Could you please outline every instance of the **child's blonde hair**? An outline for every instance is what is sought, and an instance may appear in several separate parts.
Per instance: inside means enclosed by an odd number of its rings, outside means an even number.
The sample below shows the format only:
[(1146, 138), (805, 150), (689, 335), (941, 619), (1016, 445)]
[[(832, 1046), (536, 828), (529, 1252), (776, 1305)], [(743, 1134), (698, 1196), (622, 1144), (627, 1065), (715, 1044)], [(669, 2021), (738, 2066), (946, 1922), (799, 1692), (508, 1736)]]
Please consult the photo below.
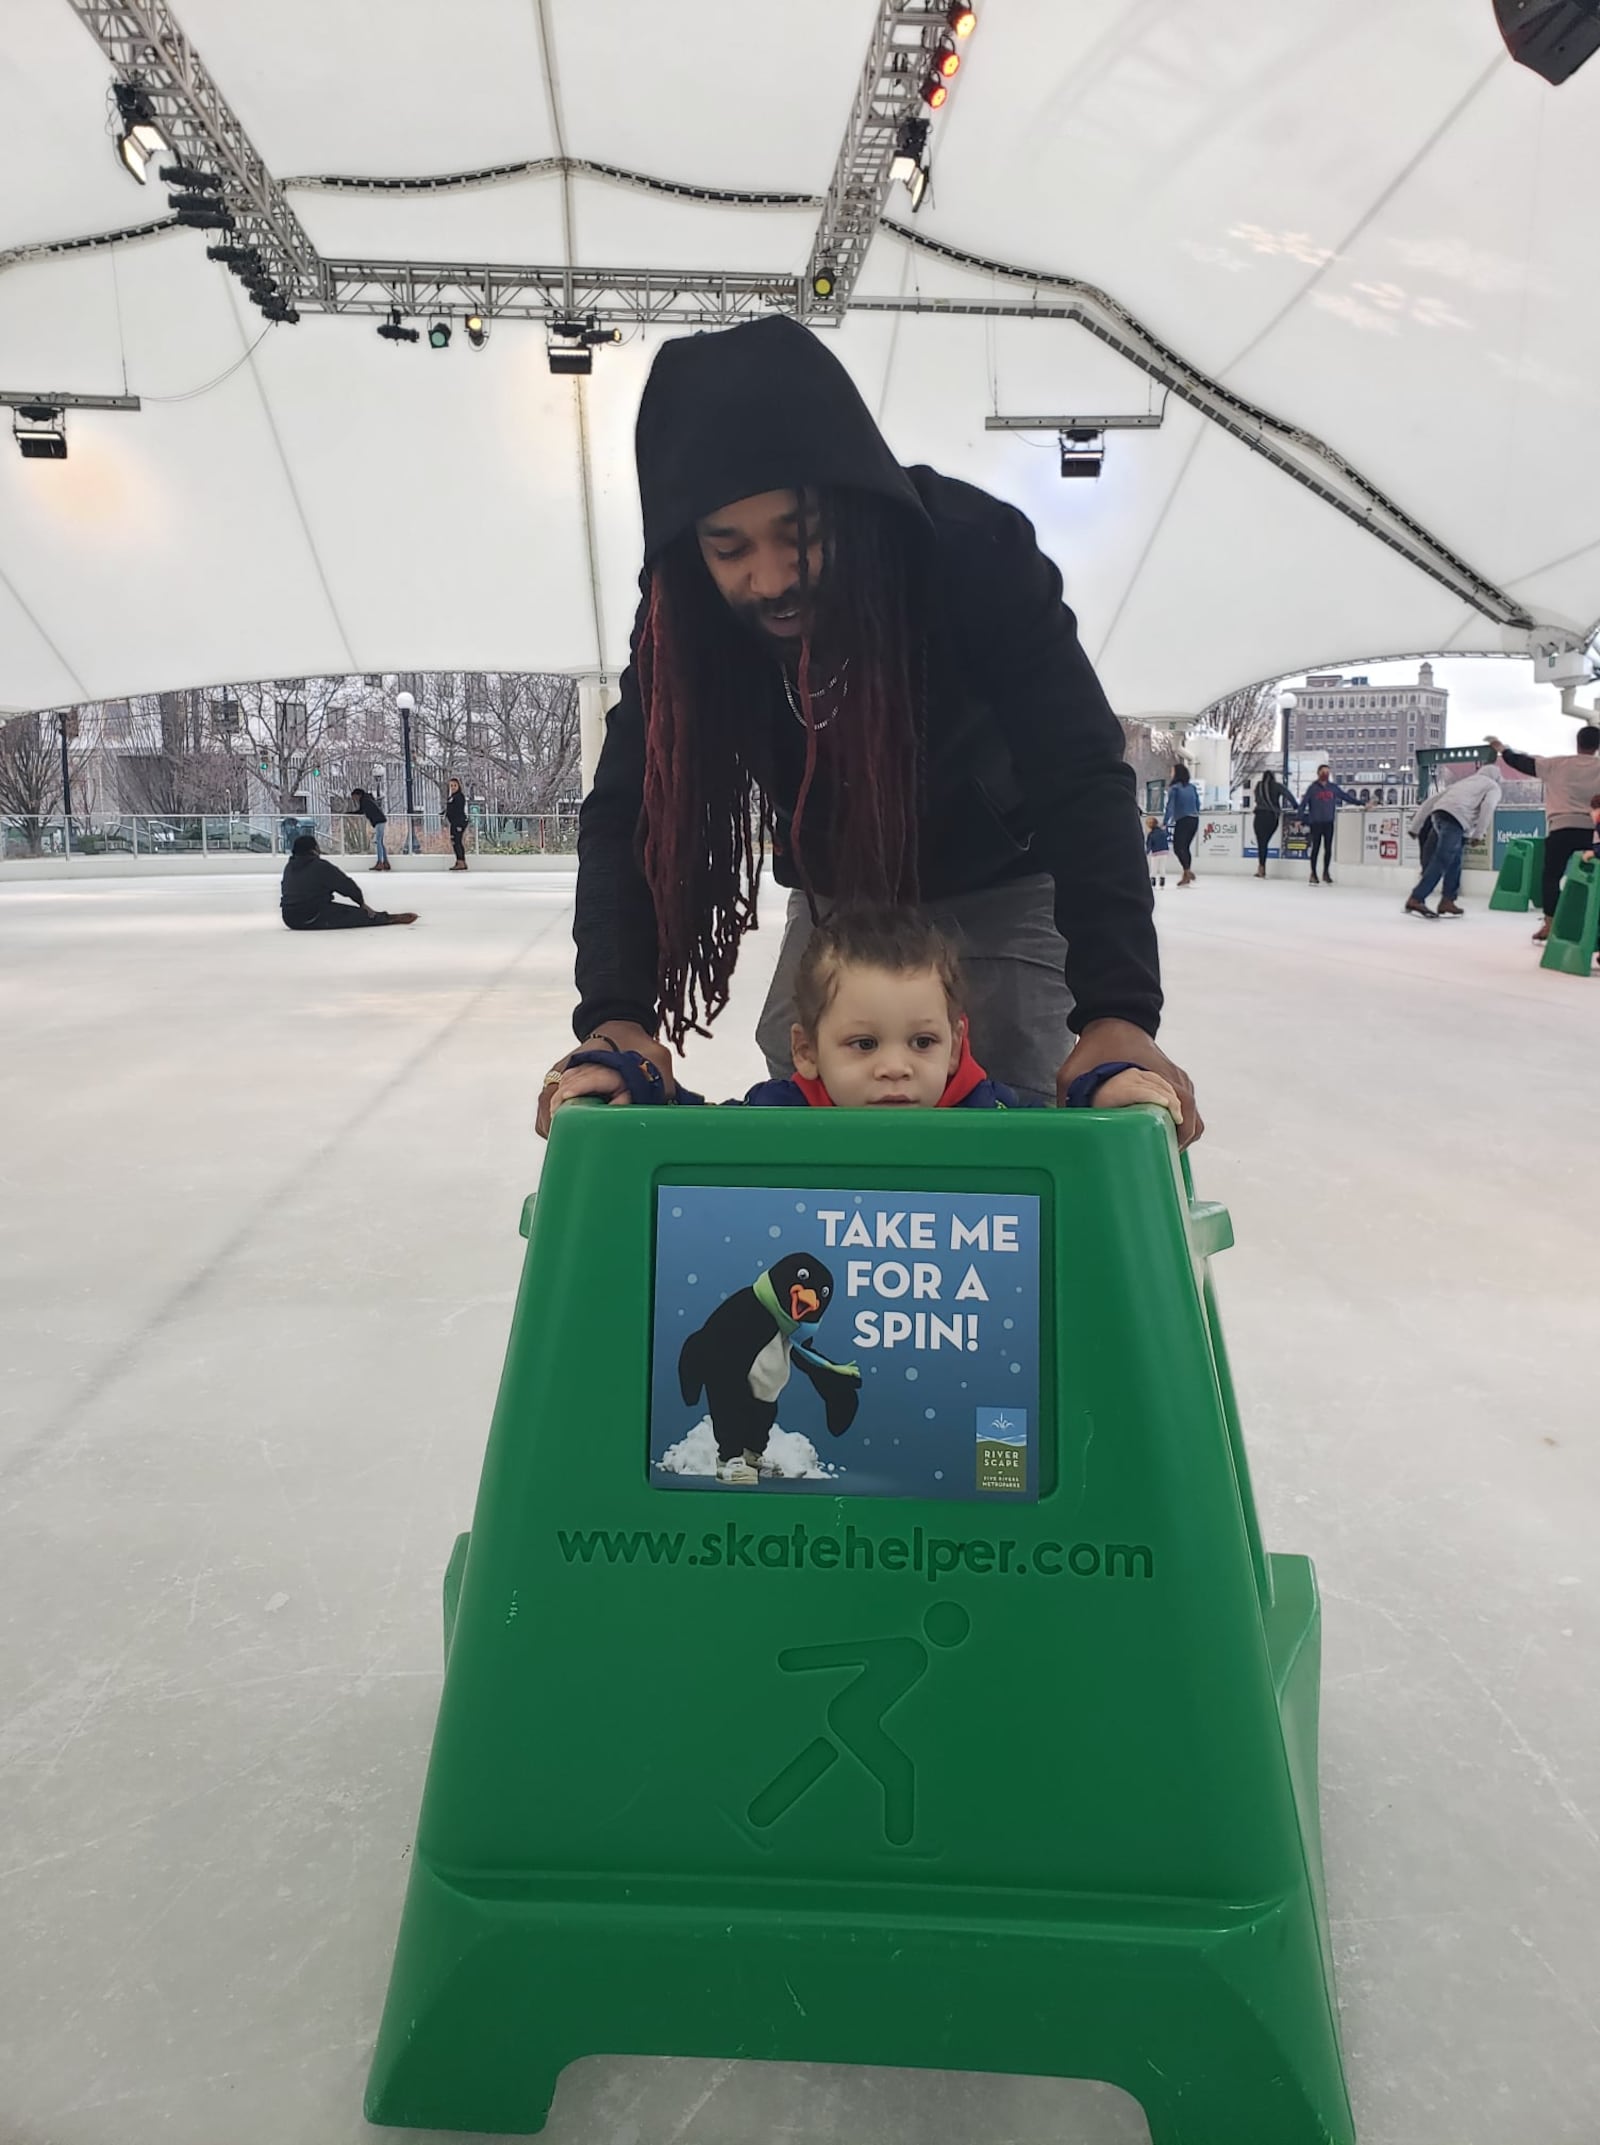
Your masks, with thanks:
[(883, 905), (860, 905), (833, 911), (818, 921), (802, 954), (795, 981), (796, 1020), (808, 1036), (815, 1036), (821, 1019), (836, 994), (842, 968), (873, 967), (898, 976), (932, 969), (938, 974), (953, 1020), (964, 1011), (964, 985), (958, 958), (949, 939), (917, 911)]

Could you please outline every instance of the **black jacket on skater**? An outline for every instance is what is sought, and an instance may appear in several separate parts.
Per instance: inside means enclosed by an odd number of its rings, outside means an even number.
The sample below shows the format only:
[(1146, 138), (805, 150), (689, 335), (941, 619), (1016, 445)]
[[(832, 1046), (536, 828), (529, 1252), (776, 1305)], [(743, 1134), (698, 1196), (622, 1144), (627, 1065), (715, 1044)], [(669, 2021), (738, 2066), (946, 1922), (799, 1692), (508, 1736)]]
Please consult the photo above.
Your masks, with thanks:
[(386, 814), (371, 794), (362, 789), (351, 790), (350, 797), (350, 804), (364, 816), (372, 826), (386, 825), (387, 821)]
[(283, 873), (280, 898), (283, 921), (292, 928), (305, 928), (327, 911), (336, 894), (342, 895), (359, 907), (365, 907), (363, 895), (352, 879), (319, 852), (306, 855), (291, 856)]
[[(846, 370), (818, 338), (777, 315), (752, 326), (666, 343), (655, 362), (639, 413), (636, 442), (645, 536), (645, 572), (666, 545), (715, 508), (768, 491), (809, 486), (865, 488), (896, 503), (918, 554), (931, 640), (918, 832), (920, 895), (930, 902), (1042, 872), (1052, 876), (1076, 1030), (1105, 1016), (1125, 1019), (1154, 1035), (1161, 1011), (1158, 957), (1134, 776), (1124, 761), (1124, 736), (1081, 645), (1059, 573), (1021, 511), (964, 481), (896, 462)], [(631, 663), (608, 721), (594, 785), (581, 808), (575, 917), (580, 1040), (612, 1020), (658, 1025), (655, 908), (638, 858), (646, 743), (640, 697)], [(796, 885), (788, 844), (790, 817), (804, 767), (805, 733), (787, 712), (781, 668), (774, 660), (767, 704), (751, 706), (750, 760), (776, 813), (775, 877)], [(807, 867), (818, 895), (831, 892), (826, 783), (820, 775), (804, 820)]]
[(468, 804), (463, 791), (451, 792), (447, 797), (444, 810), (445, 819), (448, 826), (458, 832), (464, 832), (468, 825)]

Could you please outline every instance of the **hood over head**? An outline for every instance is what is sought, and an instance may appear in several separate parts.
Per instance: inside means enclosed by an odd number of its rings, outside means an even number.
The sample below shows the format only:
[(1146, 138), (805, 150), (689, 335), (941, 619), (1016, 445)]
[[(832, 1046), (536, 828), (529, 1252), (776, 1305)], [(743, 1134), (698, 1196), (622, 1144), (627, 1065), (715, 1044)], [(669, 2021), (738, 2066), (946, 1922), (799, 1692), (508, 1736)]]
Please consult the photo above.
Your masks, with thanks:
[(741, 498), (805, 487), (853, 487), (877, 494), (904, 508), (927, 530), (927, 516), (907, 472), (897, 463), (845, 367), (820, 338), (791, 318), (775, 315), (733, 328), (665, 342), (652, 365), (639, 409), (636, 444), (647, 565), (700, 518)]

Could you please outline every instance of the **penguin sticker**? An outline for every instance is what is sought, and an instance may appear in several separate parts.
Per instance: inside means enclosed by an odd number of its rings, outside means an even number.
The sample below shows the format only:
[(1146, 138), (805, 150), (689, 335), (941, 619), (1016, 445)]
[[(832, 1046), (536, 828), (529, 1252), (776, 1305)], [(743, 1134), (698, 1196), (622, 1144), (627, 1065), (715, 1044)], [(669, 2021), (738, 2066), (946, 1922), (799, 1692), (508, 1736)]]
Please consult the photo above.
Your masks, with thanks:
[(854, 1420), (860, 1397), (861, 1373), (854, 1364), (835, 1364), (812, 1346), (808, 1329), (825, 1313), (834, 1293), (833, 1275), (818, 1257), (804, 1252), (784, 1255), (751, 1286), (728, 1297), (685, 1342), (679, 1356), (679, 1380), (684, 1404), (693, 1406), (704, 1390), (718, 1453), (717, 1480), (745, 1488), (758, 1483), (760, 1461), (777, 1414), (777, 1400), (797, 1365), (822, 1399), (829, 1433), (842, 1436)]

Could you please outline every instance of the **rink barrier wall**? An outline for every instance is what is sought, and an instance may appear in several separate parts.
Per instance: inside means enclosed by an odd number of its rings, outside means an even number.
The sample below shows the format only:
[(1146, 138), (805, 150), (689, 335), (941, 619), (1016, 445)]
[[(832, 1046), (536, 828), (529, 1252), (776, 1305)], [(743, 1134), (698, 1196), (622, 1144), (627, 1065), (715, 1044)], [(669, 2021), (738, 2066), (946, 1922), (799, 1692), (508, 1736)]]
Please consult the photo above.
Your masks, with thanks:
[[(136, 858), (123, 855), (26, 858), (0, 861), (0, 883), (41, 879), (141, 878), (196, 875), (281, 873), (284, 860), (280, 856), (220, 852), (216, 854)], [(1393, 808), (1378, 812), (1341, 812), (1336, 828), (1335, 865), (1337, 874), (1353, 886), (1406, 890), (1414, 883), (1420, 872), (1417, 844), (1404, 830), (1405, 810)], [(1215, 812), (1203, 815), (1194, 859), (1198, 875), (1253, 876), (1257, 860), (1244, 849), (1254, 839), (1250, 813)], [(576, 856), (555, 852), (473, 856), (469, 869), (475, 872), (574, 872)], [(393, 872), (447, 872), (449, 859), (433, 855), (408, 857), (395, 851), (392, 856)], [(1487, 901), (1495, 886), (1495, 872), (1471, 866), (1471, 850), (1462, 885), (1469, 897)], [(1269, 857), (1269, 877), (1306, 877), (1304, 859), (1277, 855)], [(1385, 861), (1381, 850), (1390, 839), (1398, 849), (1398, 860)], [(349, 868), (357, 875), (369, 868), (363, 859), (349, 858)], [(1168, 857), (1168, 882), (1177, 878), (1177, 865)]]

